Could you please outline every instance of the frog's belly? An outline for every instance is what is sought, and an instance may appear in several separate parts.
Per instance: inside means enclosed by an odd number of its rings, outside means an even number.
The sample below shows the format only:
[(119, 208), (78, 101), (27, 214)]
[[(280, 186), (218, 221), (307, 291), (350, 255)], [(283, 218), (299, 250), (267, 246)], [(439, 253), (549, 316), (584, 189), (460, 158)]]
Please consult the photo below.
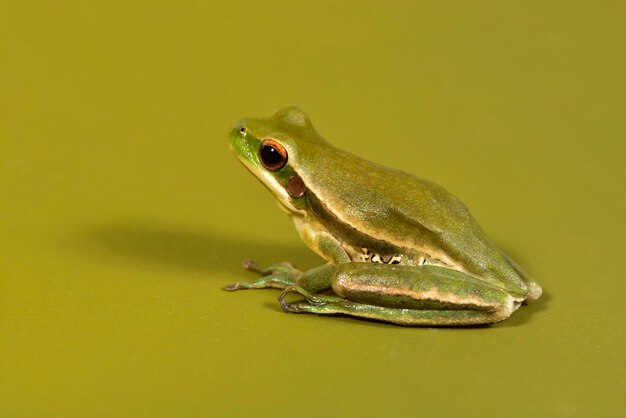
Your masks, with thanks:
[(432, 265), (450, 268), (454, 268), (454, 266), (446, 262), (423, 251), (413, 251), (407, 254), (394, 253), (386, 251), (382, 252), (365, 247), (358, 248), (348, 245), (342, 245), (352, 262), (369, 262), (385, 264), (421, 265)]

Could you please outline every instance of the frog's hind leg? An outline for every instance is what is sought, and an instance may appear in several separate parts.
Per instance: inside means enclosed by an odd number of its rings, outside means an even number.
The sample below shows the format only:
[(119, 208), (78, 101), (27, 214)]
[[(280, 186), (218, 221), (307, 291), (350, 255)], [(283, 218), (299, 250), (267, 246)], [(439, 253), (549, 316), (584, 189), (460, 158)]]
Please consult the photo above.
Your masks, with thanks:
[[(316, 304), (303, 303), (287, 304), (283, 302), (283, 311), (297, 313), (312, 313), (322, 315), (340, 314), (410, 326), (461, 326), (485, 324), (499, 322), (507, 318), (515, 310), (512, 306), (498, 312), (490, 312), (475, 310), (425, 310), (390, 308), (359, 303), (344, 299), (343, 301), (316, 305)], [(288, 288), (283, 292), (282, 299), (288, 291), (297, 291), (293, 288)]]
[[(521, 302), (506, 292), (463, 273), (435, 266), (386, 266), (363, 263), (347, 263), (338, 267), (332, 286), (336, 295), (329, 296), (319, 295), (312, 295), (300, 288), (287, 288), (281, 296), (281, 304), (286, 312), (303, 312), (319, 314), (341, 314), (384, 321), (404, 325), (440, 326), (454, 326), (493, 323), (505, 319), (518, 308)], [(292, 291), (304, 295), (308, 302), (290, 304), (285, 302), (285, 296)]]

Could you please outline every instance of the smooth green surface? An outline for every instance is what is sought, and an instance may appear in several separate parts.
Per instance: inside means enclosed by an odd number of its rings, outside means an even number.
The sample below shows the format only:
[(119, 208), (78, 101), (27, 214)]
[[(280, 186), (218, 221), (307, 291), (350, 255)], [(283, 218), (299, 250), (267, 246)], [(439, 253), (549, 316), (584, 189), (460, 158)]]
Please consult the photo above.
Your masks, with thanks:
[[(40, 417), (373, 416), (515, 416), (556, 417), (617, 416), (625, 410), (624, 301), (624, 180), (625, 12), (623, 2), (465, 2), (461, 3), (369, 2), (226, 2), (14, 2), (2, 5), (0, 16), (0, 225), (0, 417)], [(547, 294), (497, 326), (471, 329), (405, 328), (351, 319), (282, 314), (273, 291), (226, 293), (220, 287), (249, 274), (239, 268), (242, 258), (253, 257), (263, 263), (288, 260), (305, 269), (321, 262), (305, 248), (272, 197), (239, 164), (228, 149), (225, 133), (243, 115), (265, 115), (286, 102), (305, 108), (322, 134), (336, 145), (374, 161), (436, 181), (461, 198), (490, 236), (536, 277)]]

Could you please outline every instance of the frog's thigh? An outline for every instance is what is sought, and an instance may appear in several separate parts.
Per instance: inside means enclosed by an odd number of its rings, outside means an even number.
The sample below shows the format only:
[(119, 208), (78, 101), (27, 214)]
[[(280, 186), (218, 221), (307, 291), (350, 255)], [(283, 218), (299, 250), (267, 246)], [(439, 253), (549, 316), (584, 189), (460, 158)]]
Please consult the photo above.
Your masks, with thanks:
[(319, 306), (321, 313), (339, 313), (387, 321), (405, 325), (466, 325), (498, 322), (508, 317), (519, 305), (509, 293), (462, 273), (440, 267), (428, 266), (404, 266), (374, 265), (366, 263), (348, 263), (338, 267), (332, 285), (333, 291), (347, 301)]
[(311, 293), (317, 293), (331, 288), (333, 278), (337, 267), (329, 263), (306, 271), (296, 280), (296, 285)]

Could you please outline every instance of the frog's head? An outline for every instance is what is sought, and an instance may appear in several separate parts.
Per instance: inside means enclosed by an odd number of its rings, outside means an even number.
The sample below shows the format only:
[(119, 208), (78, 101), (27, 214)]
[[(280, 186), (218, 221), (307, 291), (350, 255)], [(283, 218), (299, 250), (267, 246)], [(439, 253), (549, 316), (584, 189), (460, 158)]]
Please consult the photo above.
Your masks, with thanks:
[(251, 173), (257, 177), (272, 193), (284, 209), (293, 214), (304, 214), (306, 186), (299, 174), (301, 168), (299, 156), (312, 148), (317, 148), (329, 145), (317, 134), (306, 114), (298, 108), (293, 106), (285, 106), (276, 111), (273, 115), (267, 118), (246, 118), (238, 122), (231, 131), (229, 136), (231, 148), (235, 151), (237, 157)]

